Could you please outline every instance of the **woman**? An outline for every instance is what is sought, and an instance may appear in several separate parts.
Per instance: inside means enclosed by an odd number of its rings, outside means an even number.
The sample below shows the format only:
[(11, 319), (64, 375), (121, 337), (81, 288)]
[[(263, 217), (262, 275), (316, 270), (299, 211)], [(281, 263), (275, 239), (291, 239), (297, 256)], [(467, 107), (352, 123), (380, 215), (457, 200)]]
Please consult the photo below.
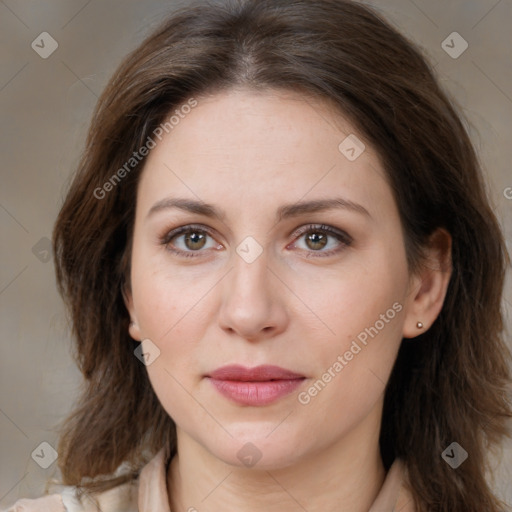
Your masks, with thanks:
[(504, 509), (486, 481), (487, 451), (497, 447), (512, 411), (505, 390), (510, 378), (500, 305), (506, 261), (503, 237), (487, 200), (475, 151), (459, 117), (418, 50), (367, 7), (347, 0), (248, 1), (185, 8), (171, 17), (121, 64), (99, 101), (79, 168), (55, 225), (54, 246), (58, 284), (72, 314), (78, 364), (87, 381), (80, 404), (64, 425), (58, 451), (63, 485), (39, 500), (21, 500), (9, 510), (196, 511), (284, 510), (496, 512)]

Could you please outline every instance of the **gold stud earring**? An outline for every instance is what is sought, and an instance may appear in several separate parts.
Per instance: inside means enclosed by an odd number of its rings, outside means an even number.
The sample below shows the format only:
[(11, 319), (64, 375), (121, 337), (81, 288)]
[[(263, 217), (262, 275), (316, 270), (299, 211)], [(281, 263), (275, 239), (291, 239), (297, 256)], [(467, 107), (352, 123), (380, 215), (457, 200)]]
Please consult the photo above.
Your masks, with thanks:
[(418, 329), (422, 329), (423, 327), (423, 323), (419, 322), (418, 321), (416, 325)]

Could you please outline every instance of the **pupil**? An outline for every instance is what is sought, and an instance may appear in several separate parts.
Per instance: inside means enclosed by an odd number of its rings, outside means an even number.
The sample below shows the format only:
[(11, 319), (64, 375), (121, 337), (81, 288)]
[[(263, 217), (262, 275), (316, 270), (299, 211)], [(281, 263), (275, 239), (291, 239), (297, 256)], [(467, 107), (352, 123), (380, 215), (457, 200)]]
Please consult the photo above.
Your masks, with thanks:
[(199, 243), (199, 247), (196, 246), (192, 248), (198, 248), (202, 247), (201, 241), (202, 242), (204, 242), (204, 236), (203, 234), (193, 233), (194, 234), (189, 234), (187, 237), (187, 241), (191, 241), (192, 246)]
[(314, 244), (320, 244), (319, 248), (321, 248), (325, 246), (326, 242), (326, 236), (323, 234), (313, 233), (309, 235), (308, 240)]

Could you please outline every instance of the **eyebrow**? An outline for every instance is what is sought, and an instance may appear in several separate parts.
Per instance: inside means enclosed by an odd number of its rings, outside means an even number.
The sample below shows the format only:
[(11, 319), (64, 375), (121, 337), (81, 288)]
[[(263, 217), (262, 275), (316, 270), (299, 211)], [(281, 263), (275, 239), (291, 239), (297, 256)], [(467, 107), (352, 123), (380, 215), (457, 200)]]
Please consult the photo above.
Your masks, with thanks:
[[(283, 205), (278, 208), (276, 214), (276, 222), (289, 218), (297, 217), (301, 215), (325, 211), (331, 209), (346, 209), (363, 215), (372, 218), (367, 209), (361, 205), (341, 197), (322, 199), (292, 203), (293, 204)], [(224, 221), (226, 217), (226, 213), (222, 210), (211, 204), (206, 203), (200, 200), (181, 198), (164, 198), (153, 205), (147, 214), (146, 219), (158, 212), (170, 209), (178, 209), (189, 212)]]

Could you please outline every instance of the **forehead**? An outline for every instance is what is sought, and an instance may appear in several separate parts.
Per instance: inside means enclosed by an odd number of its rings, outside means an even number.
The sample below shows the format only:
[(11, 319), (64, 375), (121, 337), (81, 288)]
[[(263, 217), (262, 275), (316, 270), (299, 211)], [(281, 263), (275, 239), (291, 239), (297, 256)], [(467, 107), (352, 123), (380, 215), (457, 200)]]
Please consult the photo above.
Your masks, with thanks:
[[(144, 202), (148, 198), (156, 200), (175, 191), (210, 202), (217, 202), (230, 196), (240, 202), (254, 200), (263, 208), (267, 197), (297, 200), (306, 195), (311, 199), (321, 198), (335, 190), (351, 195), (353, 200), (379, 204), (385, 199), (392, 200), (378, 156), (333, 105), (326, 101), (293, 91), (276, 90), (263, 92), (243, 89), (226, 91), (196, 98), (197, 105), (180, 116), (179, 120), (157, 143), (148, 156), (139, 188), (139, 199)], [(354, 151), (346, 153), (352, 147)]]
[(263, 154), (262, 149), (267, 146), (264, 156), (278, 160), (280, 156), (289, 156), (290, 147), (295, 146), (295, 151), (304, 151), (323, 140), (323, 150), (329, 145), (337, 151), (340, 138), (353, 133), (354, 129), (332, 102), (294, 91), (282, 90), (255, 91), (251, 89), (243, 88), (222, 91), (197, 98), (197, 105), (179, 120), (174, 116), (177, 123), (164, 136), (165, 141), (151, 153), (157, 155), (169, 149), (178, 147), (189, 150), (189, 156), (199, 156), (206, 152), (224, 151), (229, 148), (230, 152), (224, 154), (224, 158), (228, 159), (242, 152), (248, 156)]

